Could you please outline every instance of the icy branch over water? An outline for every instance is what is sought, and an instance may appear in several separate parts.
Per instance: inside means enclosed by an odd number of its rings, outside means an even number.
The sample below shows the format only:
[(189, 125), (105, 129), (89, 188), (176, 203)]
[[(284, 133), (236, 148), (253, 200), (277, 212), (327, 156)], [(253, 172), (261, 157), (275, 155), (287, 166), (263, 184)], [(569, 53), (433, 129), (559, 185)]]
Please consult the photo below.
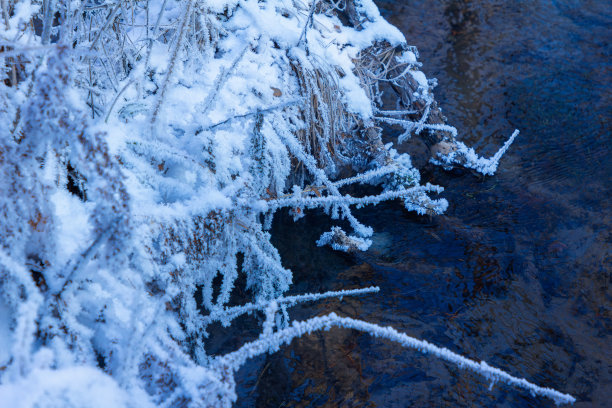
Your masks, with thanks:
[(213, 310), (209, 315), (203, 318), (203, 324), (208, 324), (214, 321), (221, 321), (226, 325), (238, 316), (258, 310), (264, 310), (268, 308), (271, 303), (287, 307), (293, 306), (299, 303), (316, 301), (332, 297), (341, 299), (345, 296), (351, 296), (376, 293), (380, 290), (378, 287), (370, 287), (366, 288), (335, 291), (329, 291), (322, 293), (317, 293), (281, 297), (268, 302), (251, 303), (239, 306)]
[(442, 187), (432, 185), (428, 183), (428, 185), (394, 191), (388, 191), (377, 195), (360, 197), (353, 197), (349, 195), (341, 196), (309, 197), (305, 197), (300, 194), (294, 197), (290, 197), (281, 199), (271, 200), (267, 202), (267, 208), (273, 210), (285, 207), (293, 207), (314, 208), (327, 206), (335, 204), (355, 205), (359, 208), (368, 205), (375, 205), (383, 201), (387, 201), (392, 199), (406, 197), (416, 193), (429, 192), (434, 192), (439, 193), (443, 191)]
[(358, 330), (378, 338), (383, 338), (398, 343), (403, 347), (414, 349), (424, 354), (429, 354), (456, 365), (460, 368), (470, 370), (483, 376), (493, 383), (500, 382), (528, 391), (533, 395), (543, 396), (551, 399), (557, 404), (572, 404), (577, 400), (569, 394), (565, 394), (550, 388), (538, 386), (522, 378), (515, 377), (497, 368), (492, 367), (483, 361), (479, 363), (455, 353), (445, 348), (439, 347), (426, 341), (413, 338), (390, 327), (385, 327), (359, 320), (339, 316), (334, 313), (324, 316), (316, 317), (303, 321), (293, 322), (290, 327), (273, 333), (267, 332), (258, 340), (246, 344), (238, 350), (218, 358), (216, 363), (221, 367), (235, 371), (249, 359), (261, 354), (277, 352), (281, 346), (288, 344), (295, 338), (321, 330), (328, 330), (333, 327), (337, 327)]
[(385, 166), (374, 169), (360, 174), (356, 176), (336, 181), (334, 184), (336, 187), (340, 187), (356, 183), (366, 183), (372, 180), (380, 177), (394, 172), (397, 170), (397, 165), (391, 166)]
[(478, 156), (475, 152), (473, 148), (469, 148), (461, 142), (457, 142), (454, 146), (455, 150), (447, 154), (439, 153), (437, 157), (431, 159), (432, 163), (444, 166), (450, 166), (456, 163), (468, 168), (473, 169), (485, 175), (492, 175), (496, 172), (500, 159), (506, 152), (519, 134), (519, 130), (515, 130), (511, 136), (497, 152), (491, 157), (487, 159)]

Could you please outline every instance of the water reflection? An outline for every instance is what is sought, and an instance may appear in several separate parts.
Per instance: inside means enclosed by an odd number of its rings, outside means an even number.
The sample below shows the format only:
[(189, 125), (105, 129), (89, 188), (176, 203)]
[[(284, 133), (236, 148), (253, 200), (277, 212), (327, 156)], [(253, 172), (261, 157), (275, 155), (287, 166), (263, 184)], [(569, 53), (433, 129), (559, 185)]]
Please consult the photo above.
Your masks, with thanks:
[[(376, 229), (375, 244), (367, 253), (352, 257), (315, 247), (314, 241), (327, 226), (325, 217), (308, 217), (294, 224), (282, 218), (273, 226), (276, 243), (295, 276), (294, 293), (376, 285), (381, 286), (381, 294), (357, 299), (331, 300), (294, 310), (291, 317), (299, 319), (332, 311), (387, 325), (492, 364), (544, 386), (550, 386), (578, 396), (577, 407), (606, 407), (612, 387), (612, 290), (612, 163), (611, 159), (612, 77), (612, 8), (606, 1), (469, 1), (415, 0), (408, 2), (379, 1), (385, 15), (420, 49), (425, 73), (440, 80), (436, 96), (450, 122), (458, 127), (465, 141), (484, 153), (492, 153), (515, 128), (523, 130), (495, 177), (483, 179), (467, 174), (446, 173), (430, 166), (423, 169), (423, 179), (444, 186), (451, 206), (446, 215), (430, 219), (407, 214), (396, 202), (360, 212), (361, 219)], [(352, 331), (334, 330), (296, 340), (277, 354), (253, 360), (239, 372), (239, 407), (338, 407), (471, 406), (504, 407), (552, 406), (552, 403), (501, 386), (490, 391), (482, 379), (434, 360)]]

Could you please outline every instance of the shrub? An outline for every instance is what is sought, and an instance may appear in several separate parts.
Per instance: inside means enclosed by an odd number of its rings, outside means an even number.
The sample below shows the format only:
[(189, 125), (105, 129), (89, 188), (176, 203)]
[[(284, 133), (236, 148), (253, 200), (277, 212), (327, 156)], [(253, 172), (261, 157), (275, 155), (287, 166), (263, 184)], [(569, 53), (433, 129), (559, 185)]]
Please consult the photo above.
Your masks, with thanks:
[[(320, 237), (319, 244), (346, 251), (367, 250), (373, 229), (358, 222), (350, 209), (386, 200), (403, 199), (407, 210), (436, 215), (447, 208), (446, 200), (430, 197), (443, 189), (437, 185), (423, 184), (409, 157), (381, 141), (381, 123), (401, 128), (400, 143), (413, 135), (422, 137), (435, 154), (434, 161), (445, 166), (460, 165), (491, 175), (517, 132), (492, 159), (482, 159), (456, 139), (456, 129), (445, 124), (431, 92), (434, 84), (419, 71), (418, 55), (397, 29), (387, 23), (370, 0), (316, 1), (196, 0), (76, 0), (72, 1), (2, 0), (2, 27), (0, 31), (0, 294), (0, 339), (0, 399), (21, 406), (229, 406), (236, 398), (233, 373), (248, 357), (272, 351), (303, 333), (338, 326), (361, 330), (437, 356), (486, 376), (567, 403), (573, 397), (537, 386), (391, 329), (333, 314), (290, 324), (286, 308), (300, 301), (370, 292), (375, 289), (284, 297), (292, 278), (266, 232), (276, 210), (288, 207), (297, 219), (308, 209), (321, 208), (339, 223)], [(264, 311), (266, 318), (260, 338), (225, 356), (209, 356), (203, 344), (208, 325), (215, 320), (228, 325), (240, 313)], [(227, 306), (238, 274), (244, 272), (253, 302), (239, 307)], [(341, 193), (345, 186), (358, 183), (379, 185), (379, 194), (361, 197)], [(196, 302), (196, 291), (202, 291), (202, 306)]]

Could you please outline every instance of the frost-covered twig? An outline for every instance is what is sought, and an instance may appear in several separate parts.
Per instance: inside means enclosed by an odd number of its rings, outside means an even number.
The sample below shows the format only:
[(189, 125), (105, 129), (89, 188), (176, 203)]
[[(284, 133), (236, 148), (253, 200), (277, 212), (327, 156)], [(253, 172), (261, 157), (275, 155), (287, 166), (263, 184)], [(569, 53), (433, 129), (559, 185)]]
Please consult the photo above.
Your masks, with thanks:
[(306, 44), (306, 35), (308, 26), (312, 20), (315, 9), (318, 2), (318, 0), (312, 0), (312, 3), (306, 20), (298, 41), (297, 46), (299, 47), (303, 40)]
[[(333, 185), (338, 188), (357, 183), (367, 183), (375, 179), (394, 172), (397, 171), (398, 166), (394, 164), (380, 167), (362, 173), (356, 176), (350, 177), (333, 182)], [(310, 185), (301, 189), (302, 196), (306, 197), (314, 193), (318, 196), (320, 196), (322, 191), (328, 190), (325, 185)], [(269, 201), (275, 199), (280, 199), (292, 197), (296, 194), (286, 194), (284, 195), (272, 198), (267, 198), (264, 200)]]
[(356, 183), (365, 183), (371, 180), (385, 175), (393, 172), (398, 170), (396, 165), (390, 165), (386, 166), (382, 166), (375, 169), (364, 172), (356, 176), (343, 179), (334, 182), (335, 187), (340, 187)]
[(516, 129), (511, 136), (497, 152), (491, 157), (487, 159), (477, 155), (473, 148), (469, 148), (461, 142), (455, 142), (455, 149), (447, 154), (440, 154), (436, 157), (431, 159), (432, 163), (444, 166), (449, 166), (455, 163), (467, 168), (471, 168), (485, 175), (493, 175), (496, 171), (500, 160), (503, 155), (508, 149), (518, 135), (520, 130)]
[(57, 297), (61, 297), (67, 286), (71, 284), (80, 271), (96, 254), (100, 247), (106, 243), (118, 228), (122, 218), (117, 218), (111, 222), (105, 230), (101, 232), (87, 249), (80, 255), (68, 274), (65, 278), (62, 285), (56, 293)]
[[(372, 229), (363, 225), (354, 217), (349, 208), (347, 202), (342, 198), (338, 189), (329, 179), (323, 170), (317, 166), (315, 159), (310, 155), (304, 151), (304, 149), (294, 135), (287, 131), (282, 131), (278, 133), (282, 138), (290, 151), (298, 158), (315, 177), (315, 181), (321, 183), (326, 186), (332, 196), (326, 197), (318, 197), (324, 200), (320, 202), (312, 201), (308, 198), (304, 204), (310, 208), (314, 208), (324, 203), (325, 199), (328, 199), (327, 204), (336, 204), (342, 209), (344, 217), (348, 220), (352, 227), (360, 236), (364, 237), (371, 236), (373, 232)], [(292, 205), (288, 202), (292, 199), (285, 199), (285, 201), (279, 200), (272, 200), (268, 203), (268, 207), (272, 210)], [(300, 201), (300, 196), (296, 198)], [(302, 207), (298, 203), (297, 207)]]
[(494, 155), (490, 160), (490, 173), (488, 174), (493, 174), (497, 169), (497, 167), (501, 158), (506, 152), (519, 134), (520, 132), (516, 128), (511, 136), (504, 144)]
[(246, 344), (236, 351), (225, 355), (218, 358), (215, 365), (235, 371), (249, 359), (261, 354), (275, 352), (283, 345), (290, 343), (293, 339), (320, 330), (328, 330), (333, 327), (338, 327), (358, 330), (372, 335), (399, 343), (402, 347), (414, 349), (422, 353), (432, 355), (456, 365), (460, 368), (470, 370), (483, 376), (492, 383), (502, 382), (514, 387), (521, 388), (535, 395), (547, 397), (559, 404), (571, 404), (575, 402), (575, 398), (569, 394), (565, 394), (550, 388), (538, 386), (524, 379), (513, 376), (497, 368), (492, 367), (483, 361), (479, 363), (453, 352), (448, 349), (437, 346), (426, 341), (413, 338), (390, 327), (385, 327), (347, 317), (341, 317), (333, 313), (325, 316), (316, 317), (303, 321), (294, 321), (290, 327), (278, 331)]
[[(314, 293), (281, 297), (273, 300), (277, 305), (281, 306), (290, 307), (303, 302), (312, 302), (327, 298), (333, 297), (342, 299), (345, 296), (353, 296), (379, 292), (379, 287), (368, 287), (366, 288), (354, 289), (335, 291), (329, 291), (322, 293)], [(250, 303), (240, 306), (232, 307), (228, 307), (221, 309), (216, 309), (202, 319), (204, 325), (210, 324), (214, 321), (221, 321), (227, 324), (241, 315), (257, 310), (263, 310), (267, 308), (271, 302), (260, 302), (256, 303)]]
[(164, 99), (165, 94), (174, 70), (175, 65), (179, 56), (179, 53), (182, 47), (183, 39), (185, 35), (185, 31), (190, 17), (193, 4), (195, 0), (187, 0), (184, 12), (181, 19), (174, 48), (170, 56), (169, 64), (167, 68), (165, 76), (154, 105), (153, 108), (150, 120), (151, 126), (155, 123)]
[(222, 87), (226, 82), (229, 76), (231, 76), (234, 72), (239, 63), (244, 57), (246, 53), (251, 46), (251, 44), (246, 44), (236, 56), (231, 63), (228, 68), (222, 68), (216, 79), (215, 79), (213, 87), (211, 91), (207, 96), (205, 100), (202, 104), (200, 110), (202, 115), (206, 114), (216, 101), (218, 94)]
[(332, 196), (312, 197), (294, 196), (290, 198), (276, 199), (267, 201), (267, 208), (273, 210), (285, 207), (299, 207), (312, 208), (323, 207), (335, 204), (354, 205), (361, 207), (367, 205), (375, 205), (381, 202), (399, 198), (403, 198), (421, 192), (442, 192), (441, 187), (429, 184), (415, 187), (409, 189), (405, 189), (383, 192), (377, 195), (359, 197), (355, 197), (348, 195), (342, 196), (330, 195)]
[(4, 20), (6, 30), (10, 29), (8, 4), (8, 0), (0, 0), (0, 5), (2, 9), (2, 16)]
[(247, 118), (275, 111), (280, 110), (296, 105), (304, 101), (301, 99), (294, 99), (286, 102), (280, 103), (266, 108), (260, 109), (242, 114), (233, 116), (229, 118), (206, 127), (200, 130), (203, 131), (208, 131), (231, 122), (235, 120)]
[(107, 18), (105, 24), (99, 28), (96, 34), (89, 47), (90, 50), (93, 50), (96, 46), (101, 37), (113, 21), (116, 15), (120, 11), (122, 1), (118, 1), (117, 3)]
[(50, 42), (51, 29), (53, 21), (55, 8), (55, 0), (43, 0), (43, 29), (41, 35), (41, 41), (42, 45), (46, 45)]
[[(12, 277), (19, 288), (15, 292), (20, 295), (16, 299), (12, 293), (4, 293), (3, 301), (13, 305), (16, 310), (14, 322), (8, 321), (9, 324), (14, 325), (13, 335), (15, 340), (10, 351), (14, 361), (10, 371), (13, 381), (21, 375), (25, 375), (29, 369), (35, 338), (36, 326), (40, 306), (43, 302), (43, 299), (34, 283), (30, 274), (24, 267), (14, 260), (0, 246), (0, 280), (5, 290), (13, 286), (5, 281)], [(2, 319), (10, 319), (11, 316), (3, 315)]]
[(449, 132), (454, 138), (457, 134), (457, 130), (455, 127), (443, 124), (430, 124), (424, 123), (425, 115), (424, 115), (420, 122), (415, 122), (403, 119), (399, 119), (386, 117), (376, 116), (375, 119), (379, 121), (395, 125), (399, 125), (405, 128), (405, 133), (401, 135), (398, 139), (398, 143), (402, 143), (409, 137), (411, 132), (415, 129), (428, 129)]
[(378, 114), (394, 116), (398, 116), (411, 115), (419, 113), (419, 111), (415, 110), (391, 110), (393, 111), (387, 110), (376, 110), (375, 113)]
[(425, 123), (428, 119), (431, 108), (432, 100), (429, 100), (425, 108), (421, 118), (417, 124), (416, 126), (415, 133), (417, 135), (424, 129)]
[(111, 104), (107, 110), (107, 114), (105, 117), (105, 122), (108, 122), (108, 120), (110, 116), (115, 105), (119, 99), (120, 97), (126, 90), (134, 81), (130, 80), (126, 82), (126, 83), (122, 88), (116, 95)]

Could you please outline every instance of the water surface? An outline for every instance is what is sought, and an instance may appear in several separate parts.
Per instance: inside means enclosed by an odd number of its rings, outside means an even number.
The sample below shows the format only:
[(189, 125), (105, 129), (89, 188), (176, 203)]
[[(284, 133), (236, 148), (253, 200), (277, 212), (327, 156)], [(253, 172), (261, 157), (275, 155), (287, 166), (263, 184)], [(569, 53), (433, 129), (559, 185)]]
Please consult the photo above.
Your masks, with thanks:
[[(471, 1), (415, 0), (378, 2), (385, 16), (405, 33), (409, 42), (419, 48), (425, 74), (440, 81), (435, 95), (450, 123), (458, 127), (462, 140), (487, 156), (493, 153), (516, 128), (522, 131), (494, 177), (480, 178), (468, 172), (448, 172), (428, 167), (423, 170), (423, 181), (443, 185), (450, 206), (445, 215), (427, 219), (407, 213), (397, 202), (359, 211), (360, 220), (376, 229), (375, 244), (367, 253), (350, 256), (315, 247), (314, 241), (329, 225), (326, 217), (313, 215), (294, 223), (278, 216), (272, 234), (287, 266), (295, 272), (293, 293), (378, 285), (382, 292), (366, 297), (327, 301), (294, 309), (291, 316), (300, 319), (331, 311), (392, 327), (478, 360), (482, 360), (535, 383), (573, 394), (578, 400), (576, 407), (606, 407), (612, 398), (612, 147), (612, 69), (612, 5), (606, 1)], [(490, 392), (484, 379), (442, 362), (354, 331), (334, 330), (298, 339), (277, 353), (252, 360), (238, 373), (239, 407), (473, 407), (510, 407), (555, 406), (552, 402), (498, 384)], [(257, 321), (239, 323), (256, 337)], [(224, 345), (240, 346), (245, 337), (224, 339)]]

